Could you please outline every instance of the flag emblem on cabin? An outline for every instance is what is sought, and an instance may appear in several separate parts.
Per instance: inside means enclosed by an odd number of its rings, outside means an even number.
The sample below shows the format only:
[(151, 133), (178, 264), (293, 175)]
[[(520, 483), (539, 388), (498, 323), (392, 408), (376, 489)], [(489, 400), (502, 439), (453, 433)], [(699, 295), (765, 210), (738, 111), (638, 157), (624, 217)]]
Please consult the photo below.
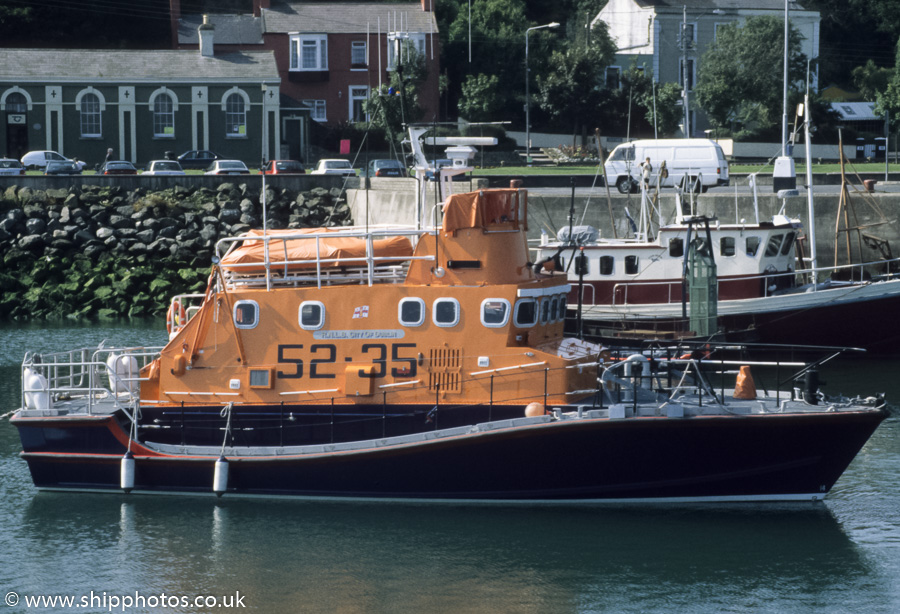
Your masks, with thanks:
[(369, 308), (367, 304), (366, 306), (356, 307), (353, 314), (353, 319), (364, 318), (368, 317)]

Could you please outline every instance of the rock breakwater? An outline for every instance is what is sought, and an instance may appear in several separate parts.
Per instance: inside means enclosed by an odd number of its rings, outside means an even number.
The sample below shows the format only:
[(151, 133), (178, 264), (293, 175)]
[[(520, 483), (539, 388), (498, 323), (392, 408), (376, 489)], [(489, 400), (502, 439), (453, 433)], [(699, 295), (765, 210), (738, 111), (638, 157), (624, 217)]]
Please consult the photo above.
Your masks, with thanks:
[[(43, 190), (12, 185), (0, 195), (0, 319), (11, 320), (148, 317), (164, 314), (171, 295), (204, 291), (216, 242), (220, 237), (233, 236), (263, 225), (260, 195), (245, 184), (223, 183), (216, 188), (178, 186), (161, 191), (85, 185)], [(338, 189), (317, 188), (301, 192), (280, 188), (266, 187), (267, 228), (272, 229), (352, 225), (350, 210)]]

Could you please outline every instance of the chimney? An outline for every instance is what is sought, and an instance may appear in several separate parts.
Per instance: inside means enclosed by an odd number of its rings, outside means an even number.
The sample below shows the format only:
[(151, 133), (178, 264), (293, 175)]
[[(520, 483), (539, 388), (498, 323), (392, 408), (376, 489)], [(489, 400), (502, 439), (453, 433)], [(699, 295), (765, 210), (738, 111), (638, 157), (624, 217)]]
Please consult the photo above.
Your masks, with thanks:
[(179, 49), (178, 32), (179, 21), (181, 18), (181, 0), (170, 0), (169, 4), (170, 6), (170, 21), (171, 39), (172, 49)]
[(262, 9), (269, 9), (271, 4), (271, 0), (253, 0), (253, 17), (260, 17)]
[(423, 12), (433, 12), (434, 8), (434, 4), (436, 0), (421, 0), (421, 5)]
[(200, 52), (202, 57), (214, 57), (214, 26), (209, 23), (209, 16), (205, 13), (203, 16), (203, 22), (198, 28), (199, 44)]

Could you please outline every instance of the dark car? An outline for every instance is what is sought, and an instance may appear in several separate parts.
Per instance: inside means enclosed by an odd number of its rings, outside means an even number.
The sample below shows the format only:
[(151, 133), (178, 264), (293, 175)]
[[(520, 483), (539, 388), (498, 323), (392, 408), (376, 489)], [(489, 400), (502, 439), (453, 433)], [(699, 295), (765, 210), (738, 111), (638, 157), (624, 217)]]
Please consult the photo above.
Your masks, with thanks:
[(392, 159), (377, 159), (370, 161), (367, 167), (367, 176), (374, 177), (407, 177), (407, 169), (399, 161)]
[(206, 169), (216, 160), (222, 158), (217, 153), (207, 150), (193, 150), (181, 154), (177, 159), (183, 169)]
[(305, 174), (305, 170), (303, 166), (299, 161), (293, 160), (271, 160), (260, 169), (260, 174), (273, 175), (296, 174)]
[(106, 175), (137, 175), (137, 168), (130, 162), (126, 161), (109, 161), (102, 164), (97, 174)]
[(81, 175), (82, 171), (80, 165), (74, 161), (49, 161), (46, 166), (44, 172), (45, 175)]

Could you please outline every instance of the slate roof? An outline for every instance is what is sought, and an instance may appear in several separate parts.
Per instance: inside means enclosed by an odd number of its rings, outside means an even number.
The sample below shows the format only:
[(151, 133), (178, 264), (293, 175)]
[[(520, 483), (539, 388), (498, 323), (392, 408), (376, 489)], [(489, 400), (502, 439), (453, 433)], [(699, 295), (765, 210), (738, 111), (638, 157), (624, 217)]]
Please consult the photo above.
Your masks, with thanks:
[[(676, 9), (680, 11), (685, 7), (691, 12), (720, 9), (727, 10), (778, 10), (784, 12), (784, 0), (634, 0), (637, 5), (643, 8), (657, 8)], [(808, 10), (793, 0), (789, 5), (790, 10)]]
[(0, 81), (54, 83), (77, 82), (106, 83), (176, 83), (183, 82), (195, 84), (211, 81), (229, 80), (235, 83), (251, 83), (281, 81), (272, 51), (234, 52), (218, 54), (212, 57), (201, 57), (199, 50), (83, 50), (59, 49), (0, 49)]
[(883, 120), (885, 116), (876, 114), (874, 107), (876, 103), (868, 102), (832, 102), (831, 107), (840, 114), (842, 121), (862, 121)]
[(326, 2), (304, 3), (272, 2), (271, 8), (262, 10), (265, 33), (285, 33), (296, 32), (336, 34), (355, 34), (369, 32), (376, 33), (379, 19), (382, 33), (387, 32), (389, 19), (393, 25), (395, 18), (399, 29), (402, 18), (403, 30), (411, 32), (439, 32), (433, 12), (422, 11), (421, 2), (409, 3), (384, 3)]
[[(214, 44), (243, 45), (263, 45), (262, 28), (262, 19), (251, 14), (209, 14), (209, 21), (214, 27)], [(203, 20), (202, 15), (185, 15), (178, 23), (178, 44), (199, 44), (198, 28)]]

